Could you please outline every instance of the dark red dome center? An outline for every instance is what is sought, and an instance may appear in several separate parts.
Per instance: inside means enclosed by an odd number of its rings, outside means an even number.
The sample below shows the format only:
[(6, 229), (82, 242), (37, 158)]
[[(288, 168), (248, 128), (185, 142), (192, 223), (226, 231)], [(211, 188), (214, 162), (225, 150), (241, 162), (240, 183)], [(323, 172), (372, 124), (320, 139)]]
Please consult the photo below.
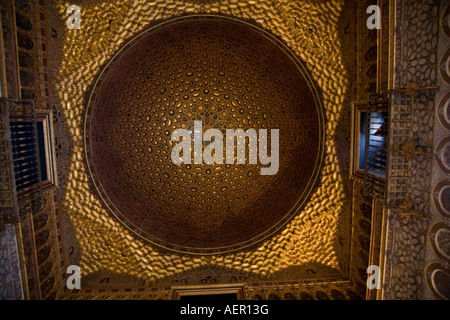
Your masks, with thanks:
[[(300, 61), (276, 38), (254, 25), (227, 17), (202, 15), (177, 18), (149, 28), (126, 44), (111, 60), (99, 76), (89, 101), (85, 124), (86, 155), (92, 180), (101, 198), (111, 213), (141, 239), (171, 250), (199, 254), (210, 254), (242, 249), (263, 240), (284, 226), (307, 201), (319, 174), (322, 157), (324, 132), (321, 105), (314, 85)], [(228, 129), (280, 129), (279, 172), (272, 176), (260, 175), (261, 164), (225, 165), (175, 165), (171, 160), (172, 132), (180, 127), (192, 131), (193, 121), (202, 121), (204, 129), (216, 128), (224, 132)]]

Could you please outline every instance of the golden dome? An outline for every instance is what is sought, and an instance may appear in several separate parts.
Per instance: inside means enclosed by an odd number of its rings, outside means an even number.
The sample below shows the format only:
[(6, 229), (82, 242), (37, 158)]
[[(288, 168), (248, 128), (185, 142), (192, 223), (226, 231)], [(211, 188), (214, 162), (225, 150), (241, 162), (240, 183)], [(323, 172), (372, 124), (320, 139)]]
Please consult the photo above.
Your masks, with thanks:
[[(126, 43), (105, 67), (98, 77), (90, 97), (85, 120), (86, 157), (92, 180), (101, 198), (112, 214), (140, 238), (164, 248), (180, 252), (200, 254), (213, 254), (241, 249), (252, 245), (270, 236), (288, 222), (307, 201), (320, 172), (323, 151), (324, 127), (321, 103), (316, 87), (302, 63), (280, 40), (253, 24), (222, 16), (200, 15), (171, 19), (146, 30)], [(279, 172), (272, 176), (260, 175), (261, 164), (207, 164), (176, 165), (171, 162), (171, 133), (178, 128), (193, 130), (194, 121), (202, 121), (204, 130), (214, 127), (225, 133), (225, 129), (280, 129)]]

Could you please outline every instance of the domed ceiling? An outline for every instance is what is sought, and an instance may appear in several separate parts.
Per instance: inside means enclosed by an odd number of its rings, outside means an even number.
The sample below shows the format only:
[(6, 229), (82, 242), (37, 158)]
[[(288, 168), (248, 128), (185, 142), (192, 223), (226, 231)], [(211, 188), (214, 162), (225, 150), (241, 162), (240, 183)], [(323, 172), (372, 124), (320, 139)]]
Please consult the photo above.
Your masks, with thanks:
[[(203, 15), (171, 19), (144, 31), (127, 43), (109, 62), (99, 76), (91, 93), (85, 119), (84, 134), (87, 161), (90, 175), (99, 195), (111, 213), (139, 238), (164, 248), (184, 253), (213, 254), (241, 249), (252, 245), (272, 235), (291, 219), (307, 202), (320, 173), (323, 150), (324, 132), (323, 113), (320, 98), (306, 69), (281, 41), (255, 25), (231, 18)], [(175, 165), (171, 159), (171, 150), (176, 143), (171, 141), (171, 133), (178, 128), (188, 129), (192, 134), (194, 121), (202, 121), (204, 131), (213, 127), (225, 133), (227, 129), (268, 129), (269, 142), (272, 129), (279, 129), (279, 169), (277, 174), (269, 176), (260, 174), (261, 168), (270, 165), (250, 164), (247, 151), (246, 164), (188, 164)]]

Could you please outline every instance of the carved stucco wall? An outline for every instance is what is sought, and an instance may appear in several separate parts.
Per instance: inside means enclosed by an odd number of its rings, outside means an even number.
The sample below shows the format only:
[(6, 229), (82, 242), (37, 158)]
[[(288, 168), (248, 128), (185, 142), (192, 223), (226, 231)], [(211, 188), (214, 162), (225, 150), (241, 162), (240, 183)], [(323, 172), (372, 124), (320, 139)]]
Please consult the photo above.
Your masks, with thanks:
[[(449, 134), (439, 125), (438, 119), (444, 107), (438, 105), (448, 91), (448, 85), (441, 78), (442, 62), (438, 62), (444, 54), (446, 40), (442, 33), (448, 20), (442, 19), (444, 10), (448, 5), (448, 1), (420, 1), (396, 1), (395, 58), (395, 74), (394, 89), (403, 89), (413, 84), (423, 88), (438, 88), (424, 91), (416, 98), (402, 94), (397, 94), (393, 102), (412, 106), (411, 121), (411, 136), (416, 144), (416, 153), (410, 161), (407, 174), (409, 178), (408, 187), (408, 197), (411, 201), (409, 211), (393, 210), (389, 212), (386, 243), (386, 258), (383, 299), (434, 299), (439, 298), (436, 294), (432, 294), (431, 273), (438, 269), (442, 271), (439, 276), (441, 290), (449, 285), (447, 265), (435, 255), (432, 249), (437, 231), (448, 224), (448, 218), (437, 213), (439, 209), (434, 204), (438, 193), (434, 190), (439, 181), (446, 181), (446, 173), (438, 168), (439, 158), (448, 161), (444, 151), (438, 148), (439, 141)], [(443, 241), (444, 250), (448, 250), (447, 233), (438, 240)]]
[(14, 225), (7, 225), (4, 230), (0, 230), (0, 300), (20, 300), (24, 298), (22, 287), (22, 279), (20, 265), (19, 251), (16, 238), (16, 230)]
[(433, 152), (430, 197), (430, 209), (431, 217), (427, 231), (426, 246), (427, 253), (425, 258), (426, 264), (423, 274), (424, 279), (427, 285), (424, 289), (424, 298), (431, 299), (450, 299), (450, 214), (449, 206), (450, 192), (450, 105), (450, 71), (448, 67), (450, 62), (450, 1), (441, 1), (439, 9), (439, 25), (437, 55), (437, 84), (440, 88), (435, 100), (434, 113), (429, 116), (434, 118), (433, 145)]

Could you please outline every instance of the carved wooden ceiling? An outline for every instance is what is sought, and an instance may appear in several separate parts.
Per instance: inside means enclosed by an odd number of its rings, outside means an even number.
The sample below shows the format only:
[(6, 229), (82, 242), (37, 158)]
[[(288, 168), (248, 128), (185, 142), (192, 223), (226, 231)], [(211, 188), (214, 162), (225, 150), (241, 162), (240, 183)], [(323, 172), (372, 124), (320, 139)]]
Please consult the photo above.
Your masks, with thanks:
[[(347, 190), (350, 140), (350, 111), (347, 107), (350, 84), (348, 71), (354, 47), (344, 45), (345, 20), (344, 1), (299, 4), (287, 1), (281, 6), (266, 2), (229, 5), (213, 2), (198, 3), (174, 1), (139, 4), (134, 1), (74, 1), (83, 8), (82, 29), (67, 30), (64, 20), (68, 3), (56, 0), (54, 7), (49, 9), (52, 28), (61, 36), (50, 39), (51, 51), (52, 89), (61, 111), (71, 148), (64, 171), (66, 183), (62, 191), (64, 248), (72, 248), (72, 254), (65, 253), (66, 264), (78, 264), (85, 274), (85, 284), (89, 287), (114, 287), (114, 283), (133, 287), (170, 284), (179, 279), (198, 278), (205, 269), (221, 275), (217, 283), (226, 283), (231, 275), (242, 282), (273, 280), (346, 279), (350, 259), (351, 197)], [(210, 166), (198, 165), (177, 167), (170, 162), (169, 135), (175, 127), (189, 126), (194, 119), (202, 120), (205, 127), (232, 128), (280, 128), (280, 171), (274, 176), (259, 176), (259, 165)], [(100, 281), (107, 277), (111, 284)]]
[[(2, 134), (0, 156), (8, 165), (2, 167), (2, 206), (0, 238), (0, 278), (1, 296), (23, 299), (176, 299), (194, 287), (196, 294), (207, 288), (253, 299), (354, 299), (445, 298), (448, 294), (448, 144), (448, 116), (449, 1), (379, 0), (382, 22), (380, 31), (367, 26), (369, 1), (323, 0), (151, 0), (2, 0), (1, 5), (1, 109), (4, 134), (9, 120), (24, 116), (25, 105), (45, 121), (45, 164), (52, 179), (35, 185), (36, 197), (23, 197), (15, 204), (13, 172), (23, 164), (10, 161), (9, 136)], [(276, 176), (259, 175), (260, 164), (220, 165), (175, 165), (170, 161), (171, 133), (177, 128), (192, 130), (193, 121), (202, 121), (205, 129), (280, 129), (280, 167)], [(389, 163), (390, 173), (386, 189), (399, 200), (387, 207), (367, 195), (364, 181), (353, 172), (352, 137), (353, 113), (367, 105), (368, 92), (391, 92), (392, 122), (389, 139), (398, 144), (407, 136), (415, 142), (408, 161), (399, 156)], [(381, 266), (383, 290), (367, 290), (367, 265)], [(68, 265), (80, 266), (83, 288), (74, 291), (66, 285)], [(81, 28), (68, 28), (69, 6), (80, 7)], [(398, 109), (408, 120), (408, 125), (394, 117)]]
[[(322, 105), (316, 89), (305, 69), (282, 43), (254, 25), (221, 16), (198, 15), (173, 19), (153, 27), (128, 43), (108, 65), (96, 83), (86, 116), (85, 131), (86, 152), (93, 179), (100, 195), (111, 211), (137, 235), (150, 242), (175, 251), (210, 254), (242, 249), (254, 245), (280, 229), (305, 206), (319, 176), (323, 153), (323, 127)], [(212, 127), (226, 133), (226, 129), (279, 129), (279, 171), (274, 175), (261, 175), (261, 164), (249, 164), (249, 152), (258, 151), (258, 146), (246, 153), (246, 164), (201, 164), (173, 165), (170, 153), (175, 143), (171, 141), (171, 133), (178, 128), (194, 131), (194, 121), (202, 121), (203, 132)]]

